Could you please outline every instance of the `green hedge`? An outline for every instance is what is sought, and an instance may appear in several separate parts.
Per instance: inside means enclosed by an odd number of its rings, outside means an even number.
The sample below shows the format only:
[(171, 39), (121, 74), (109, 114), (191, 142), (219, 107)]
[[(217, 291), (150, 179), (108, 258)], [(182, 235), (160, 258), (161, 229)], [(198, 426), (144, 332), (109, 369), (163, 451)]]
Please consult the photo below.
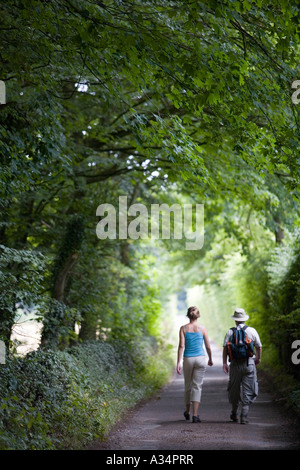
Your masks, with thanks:
[(168, 348), (155, 353), (149, 341), (139, 342), (132, 346), (119, 343), (110, 343), (102, 341), (82, 343), (66, 351), (37, 351), (22, 358), (8, 359), (5, 365), (0, 365), (0, 450), (43, 449), (82, 449), (95, 439), (103, 439), (112, 426), (117, 422), (125, 411), (142, 399), (151, 395), (169, 379), (173, 367), (173, 363)]

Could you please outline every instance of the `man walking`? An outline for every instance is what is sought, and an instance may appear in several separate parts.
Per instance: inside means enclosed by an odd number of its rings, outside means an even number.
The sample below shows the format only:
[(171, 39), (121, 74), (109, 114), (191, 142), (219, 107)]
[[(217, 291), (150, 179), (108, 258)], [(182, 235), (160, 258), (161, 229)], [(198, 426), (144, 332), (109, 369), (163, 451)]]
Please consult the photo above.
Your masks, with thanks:
[[(248, 418), (249, 405), (256, 399), (258, 392), (258, 388), (256, 366), (261, 362), (262, 345), (257, 331), (253, 328), (245, 325), (245, 321), (249, 319), (249, 317), (242, 308), (237, 308), (231, 318), (235, 319), (236, 327), (228, 330), (224, 338), (223, 351), (223, 369), (224, 373), (229, 374), (228, 391), (228, 397), (232, 407), (232, 411), (230, 417), (233, 422), (238, 422), (238, 406), (241, 405), (240, 416), (240, 423), (244, 424), (248, 423)], [(248, 341), (253, 343), (255, 350), (255, 355), (249, 357), (238, 359), (231, 353), (230, 345), (233, 338), (236, 333), (241, 333), (241, 330), (244, 330)], [(227, 360), (228, 355), (230, 362), (230, 367), (228, 367)]]

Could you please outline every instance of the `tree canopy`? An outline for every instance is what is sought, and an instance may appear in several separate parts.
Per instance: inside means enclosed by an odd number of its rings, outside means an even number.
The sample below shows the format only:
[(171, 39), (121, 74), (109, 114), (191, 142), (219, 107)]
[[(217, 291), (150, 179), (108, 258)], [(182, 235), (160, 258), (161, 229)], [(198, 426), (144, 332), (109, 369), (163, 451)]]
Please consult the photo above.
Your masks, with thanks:
[[(61, 347), (77, 340), (74, 325), (79, 322), (81, 340), (95, 338), (101, 325), (109, 336), (132, 332), (156, 336), (162, 312), (162, 277), (165, 289), (179, 289), (187, 282), (199, 283), (218, 278), (224, 267), (226, 254), (238, 249), (250, 260), (259, 244), (262, 253), (295, 237), (295, 227), (299, 227), (299, 108), (291, 99), (293, 81), (299, 78), (299, 6), (297, 2), (277, 1), (148, 1), (9, 0), (1, 5), (1, 80), (5, 83), (7, 99), (0, 107), (1, 133), (1, 223), (0, 227), (1, 273), (0, 336), (8, 343), (18, 306), (38, 305), (43, 324), (42, 347)], [(157, 246), (130, 240), (99, 240), (96, 235), (96, 207), (103, 202), (116, 204), (120, 195), (127, 195), (130, 203), (203, 203), (205, 207), (205, 241), (203, 249), (196, 253), (183, 250), (179, 242), (166, 240)], [(172, 264), (182, 267), (183, 273), (173, 283), (157, 272), (159, 259), (167, 271)]]

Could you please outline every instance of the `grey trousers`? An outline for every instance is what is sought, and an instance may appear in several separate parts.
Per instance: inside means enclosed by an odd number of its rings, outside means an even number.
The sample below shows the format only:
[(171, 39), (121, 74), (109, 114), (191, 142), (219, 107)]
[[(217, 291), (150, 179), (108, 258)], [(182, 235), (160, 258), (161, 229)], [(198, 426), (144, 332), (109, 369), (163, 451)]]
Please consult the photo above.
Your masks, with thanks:
[(256, 398), (258, 394), (258, 387), (256, 367), (252, 359), (247, 367), (247, 361), (238, 362), (234, 360), (230, 363), (229, 374), (229, 379), (227, 391), (228, 391), (228, 399), (232, 406), (232, 412), (236, 414), (240, 403), (241, 405), (241, 414), (244, 416), (248, 416), (249, 406)]
[(191, 401), (195, 401), (200, 402), (201, 400), (202, 386), (204, 378), (206, 367), (206, 356), (196, 356), (194, 357), (184, 357), (183, 362), (183, 367), (185, 386), (185, 404), (189, 404)]

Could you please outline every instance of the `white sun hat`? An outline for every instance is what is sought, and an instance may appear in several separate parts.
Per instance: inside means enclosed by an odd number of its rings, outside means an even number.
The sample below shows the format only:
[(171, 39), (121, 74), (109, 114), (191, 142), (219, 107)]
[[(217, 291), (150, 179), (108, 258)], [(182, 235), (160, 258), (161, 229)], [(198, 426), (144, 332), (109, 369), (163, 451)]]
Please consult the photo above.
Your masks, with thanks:
[(248, 316), (243, 308), (236, 308), (233, 315), (230, 317), (237, 321), (245, 321), (249, 319), (249, 316)]

